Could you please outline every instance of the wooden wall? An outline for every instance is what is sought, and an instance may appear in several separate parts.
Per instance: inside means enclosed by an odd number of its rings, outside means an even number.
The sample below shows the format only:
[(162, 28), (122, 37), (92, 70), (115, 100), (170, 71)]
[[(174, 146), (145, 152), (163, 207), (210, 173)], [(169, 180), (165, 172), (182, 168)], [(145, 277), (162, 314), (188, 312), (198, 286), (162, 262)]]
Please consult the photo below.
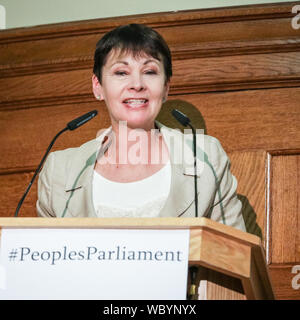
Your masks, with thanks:
[[(91, 81), (94, 48), (97, 41), (104, 33), (121, 24), (133, 23), (144, 23), (154, 28), (163, 35), (171, 47), (174, 67), (169, 100), (164, 106), (159, 118), (168, 120), (170, 107), (178, 107), (190, 115), (210, 135), (217, 137), (231, 158), (233, 172), (239, 181), (238, 194), (247, 209), (244, 213), (248, 231), (262, 236), (277, 299), (300, 299), (300, 290), (292, 289), (292, 267), (300, 264), (300, 109), (300, 29), (296, 30), (291, 27), (292, 6), (300, 2), (287, 3), (151, 14), (50, 25), (0, 31), (0, 217), (13, 216), (17, 204), (52, 137), (72, 119), (95, 108), (99, 109), (99, 116), (77, 131), (64, 133), (55, 144), (54, 150), (75, 146), (95, 137), (97, 129), (109, 126), (109, 119), (104, 104), (95, 100), (92, 94)], [(35, 216), (36, 182), (20, 212), (20, 216)]]

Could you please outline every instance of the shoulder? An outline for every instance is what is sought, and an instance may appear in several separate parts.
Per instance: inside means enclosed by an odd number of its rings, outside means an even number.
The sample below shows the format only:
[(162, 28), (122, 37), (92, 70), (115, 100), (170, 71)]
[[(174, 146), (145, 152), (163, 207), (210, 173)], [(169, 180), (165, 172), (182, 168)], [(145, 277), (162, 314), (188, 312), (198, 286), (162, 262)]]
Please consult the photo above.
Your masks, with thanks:
[(204, 140), (203, 147), (204, 145), (204, 150), (207, 154), (208, 158), (209, 158), (213, 165), (218, 166), (222, 163), (227, 161), (228, 163), (229, 159), (219, 140), (216, 138), (212, 136), (206, 135), (204, 135)]
[(52, 182), (56, 181), (57, 179), (60, 180), (60, 178), (65, 176), (67, 173), (75, 168), (80, 168), (85, 166), (89, 158), (90, 157), (95, 154), (99, 142), (96, 138), (85, 143), (78, 147), (69, 148), (62, 150), (54, 151), (50, 153), (41, 171), (40, 175), (40, 179), (44, 179), (47, 177), (52, 180)]
[(99, 145), (99, 141), (98, 139), (94, 139), (85, 143), (78, 147), (74, 147), (56, 151), (52, 152), (49, 156), (49, 158), (51, 157), (57, 161), (59, 161), (60, 164), (64, 163), (68, 164), (69, 162), (80, 161), (78, 162), (86, 161), (88, 157), (96, 151)]

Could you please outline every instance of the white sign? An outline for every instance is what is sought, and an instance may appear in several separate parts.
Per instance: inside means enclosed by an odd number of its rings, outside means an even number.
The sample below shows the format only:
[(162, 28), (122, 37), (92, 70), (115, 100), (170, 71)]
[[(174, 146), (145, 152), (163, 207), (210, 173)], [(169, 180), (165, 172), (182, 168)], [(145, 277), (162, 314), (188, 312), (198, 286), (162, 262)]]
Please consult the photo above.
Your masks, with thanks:
[(0, 299), (67, 299), (95, 299), (99, 300), (116, 299), (138, 300), (151, 299), (186, 299), (188, 261), (189, 249), (189, 230), (155, 230), (91, 229), (2, 229), (1, 235), (0, 276)]

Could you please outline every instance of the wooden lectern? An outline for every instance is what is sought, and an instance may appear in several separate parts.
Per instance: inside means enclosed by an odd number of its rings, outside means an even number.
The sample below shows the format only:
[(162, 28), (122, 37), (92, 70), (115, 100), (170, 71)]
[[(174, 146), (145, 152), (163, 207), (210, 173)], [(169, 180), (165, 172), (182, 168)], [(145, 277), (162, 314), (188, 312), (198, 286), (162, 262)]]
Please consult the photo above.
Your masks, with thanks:
[(264, 251), (262, 247), (260, 238), (233, 228), (205, 218), (0, 218), (0, 238), (2, 228), (83, 228), (116, 229), (120, 228), (129, 229), (190, 229), (190, 239), (189, 262), (190, 266), (200, 266), (197, 280), (201, 282), (200, 290), (204, 288), (205, 292), (204, 296), (208, 299), (275, 299), (264, 256)]

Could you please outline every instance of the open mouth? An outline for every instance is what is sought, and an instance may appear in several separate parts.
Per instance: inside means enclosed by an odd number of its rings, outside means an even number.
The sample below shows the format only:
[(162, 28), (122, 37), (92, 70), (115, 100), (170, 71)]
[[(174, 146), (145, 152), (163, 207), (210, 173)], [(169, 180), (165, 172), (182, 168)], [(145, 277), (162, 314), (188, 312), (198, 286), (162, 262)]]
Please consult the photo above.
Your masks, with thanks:
[(123, 101), (124, 105), (125, 103), (127, 107), (132, 108), (138, 108), (145, 107), (147, 105), (148, 101), (148, 99), (137, 99), (129, 98), (131, 99), (127, 99)]

